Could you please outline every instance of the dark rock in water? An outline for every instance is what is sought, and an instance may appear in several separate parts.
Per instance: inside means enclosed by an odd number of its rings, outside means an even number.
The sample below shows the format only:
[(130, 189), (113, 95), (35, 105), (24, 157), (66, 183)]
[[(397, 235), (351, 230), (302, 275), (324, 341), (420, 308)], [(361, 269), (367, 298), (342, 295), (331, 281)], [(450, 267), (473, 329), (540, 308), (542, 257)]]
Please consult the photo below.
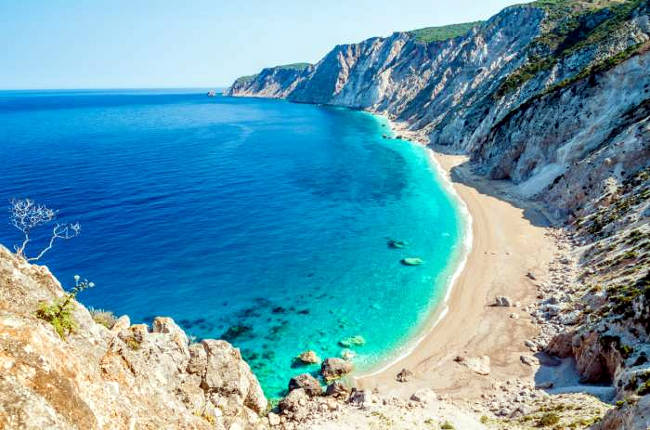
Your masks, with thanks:
[(413, 375), (413, 374), (410, 370), (403, 368), (396, 376), (396, 380), (403, 383), (408, 381)]
[(307, 373), (303, 373), (294, 377), (290, 379), (288, 389), (290, 391), (302, 388), (310, 397), (318, 396), (322, 394), (322, 388), (318, 380), (311, 375)]
[(272, 309), (272, 313), (275, 314), (279, 314), (286, 313), (286, 309), (285, 308), (281, 306), (277, 306)]
[(268, 350), (269, 351), (264, 351), (262, 354), (262, 359), (267, 360), (272, 360), (275, 358), (275, 354), (274, 351)]
[(325, 394), (332, 397), (345, 401), (347, 401), (349, 397), (350, 391), (342, 382), (335, 381), (327, 386)]
[(230, 342), (236, 339), (246, 336), (250, 336), (252, 332), (252, 328), (250, 326), (242, 325), (233, 325), (226, 330), (221, 336), (221, 338)]
[(303, 315), (308, 315), (310, 313), (309, 309), (302, 309), (297, 312), (297, 313)]
[(398, 240), (391, 239), (387, 241), (388, 247), (395, 249), (400, 249), (405, 247), (409, 244), (407, 242)]
[(250, 307), (252, 308), (247, 308), (242, 310), (236, 315), (241, 318), (245, 318), (256, 317), (260, 315), (259, 310), (257, 307)]
[(352, 363), (339, 358), (328, 358), (324, 360), (321, 366), (321, 374), (327, 383), (340, 378), (348, 374), (352, 371), (353, 367)]

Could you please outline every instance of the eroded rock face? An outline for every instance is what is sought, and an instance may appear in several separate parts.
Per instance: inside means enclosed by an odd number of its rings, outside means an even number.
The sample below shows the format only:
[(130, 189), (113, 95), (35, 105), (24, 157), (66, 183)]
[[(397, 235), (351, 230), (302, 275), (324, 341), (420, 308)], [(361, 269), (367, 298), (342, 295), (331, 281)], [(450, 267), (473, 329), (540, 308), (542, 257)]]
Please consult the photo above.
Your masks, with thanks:
[(50, 324), (35, 317), (39, 301), (49, 302), (63, 294), (61, 286), (45, 267), (28, 264), (0, 246), (0, 421), (0, 427), (28, 429), (58, 428), (109, 429), (146, 428), (253, 428), (263, 426), (260, 416), (266, 409), (267, 403), (257, 380), (236, 349), (224, 341), (207, 340), (190, 346), (186, 334), (169, 318), (156, 317), (151, 328), (141, 324), (131, 326), (128, 318), (121, 317), (111, 330), (95, 323), (86, 308), (77, 303), (74, 315), (79, 327), (65, 339), (59, 338)]

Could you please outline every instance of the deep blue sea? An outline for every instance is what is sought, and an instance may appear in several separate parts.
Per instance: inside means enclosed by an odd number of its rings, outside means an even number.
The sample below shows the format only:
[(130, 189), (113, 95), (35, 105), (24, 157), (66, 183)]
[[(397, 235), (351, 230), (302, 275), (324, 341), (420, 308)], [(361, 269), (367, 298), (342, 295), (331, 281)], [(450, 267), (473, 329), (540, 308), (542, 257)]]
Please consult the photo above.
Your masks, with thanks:
[[(67, 287), (76, 273), (97, 283), (78, 297), (85, 305), (130, 315), (133, 322), (150, 322), (155, 315), (171, 316), (192, 336), (226, 338), (241, 349), (270, 397), (280, 395), (292, 374), (317, 371), (317, 367), (292, 367), (293, 357), (310, 348), (323, 358), (342, 355), (341, 339), (361, 335), (366, 344), (351, 347), (357, 371), (367, 370), (397, 354), (422, 327), (435, 304), (443, 298), (446, 284), (461, 250), (462, 222), (455, 203), (421, 147), (391, 137), (387, 124), (367, 113), (322, 106), (292, 104), (284, 101), (207, 96), (199, 91), (44, 91), (0, 92), (0, 204), (8, 208), (10, 199), (29, 197), (59, 210), (59, 220), (80, 221), (83, 233), (76, 239), (61, 242), (42, 260)], [(9, 248), (22, 238), (7, 220), (0, 222), (0, 241)], [(411, 267), (399, 264), (403, 257), (420, 257), (425, 264)], [(405, 241), (407, 246), (399, 250), (387, 246), (390, 239)], [(34, 234), (45, 239), (50, 231), (45, 227)], [(35, 242), (27, 253), (35, 254), (42, 243)]]

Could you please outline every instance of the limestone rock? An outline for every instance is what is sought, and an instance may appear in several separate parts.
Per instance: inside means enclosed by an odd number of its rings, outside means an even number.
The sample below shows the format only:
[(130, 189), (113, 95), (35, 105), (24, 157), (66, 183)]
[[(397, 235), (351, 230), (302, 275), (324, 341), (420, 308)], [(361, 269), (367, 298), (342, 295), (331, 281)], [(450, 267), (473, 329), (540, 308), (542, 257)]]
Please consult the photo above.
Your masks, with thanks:
[(321, 373), (324, 379), (328, 382), (342, 377), (348, 374), (352, 371), (353, 367), (352, 363), (342, 359), (338, 358), (328, 358), (323, 361), (321, 368)]
[(299, 361), (305, 364), (315, 364), (320, 363), (320, 359), (316, 353), (312, 350), (307, 350), (309, 351), (302, 352), (298, 357)]
[[(235, 348), (223, 341), (211, 341), (190, 345), (184, 332), (169, 318), (155, 318), (151, 332), (145, 324), (130, 325), (127, 315), (118, 319), (112, 330), (95, 323), (84, 306), (77, 302), (73, 315), (79, 327), (65, 339), (60, 338), (49, 323), (36, 318), (34, 311), (40, 302), (49, 302), (63, 294), (62, 287), (44, 266), (30, 265), (0, 246), (0, 363), (3, 372), (0, 378), (0, 427), (30, 429), (175, 428), (209, 429), (242, 428), (256, 428), (267, 404), (259, 384)], [(2, 417), (10, 419), (8, 425)]]
[(322, 395), (322, 388), (318, 380), (311, 375), (307, 373), (303, 373), (294, 377), (289, 380), (288, 390), (290, 391), (298, 389), (303, 389), (310, 397)]
[(485, 355), (480, 357), (470, 357), (458, 356), (453, 360), (460, 364), (464, 365), (472, 371), (480, 375), (490, 375), (490, 360), (489, 356)]
[(498, 307), (510, 307), (512, 306), (512, 302), (510, 298), (506, 296), (496, 296), (494, 305)]
[(342, 383), (338, 381), (335, 381), (327, 386), (325, 394), (332, 397), (345, 401), (349, 398), (350, 390)]
[(410, 370), (403, 368), (396, 376), (396, 380), (403, 383), (408, 381), (413, 374)]

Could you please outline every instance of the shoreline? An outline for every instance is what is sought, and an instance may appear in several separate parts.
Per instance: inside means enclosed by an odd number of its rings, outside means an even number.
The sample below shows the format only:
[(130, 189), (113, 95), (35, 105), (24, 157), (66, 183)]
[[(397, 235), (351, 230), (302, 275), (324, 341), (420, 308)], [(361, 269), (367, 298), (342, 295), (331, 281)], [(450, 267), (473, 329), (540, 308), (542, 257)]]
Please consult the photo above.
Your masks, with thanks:
[[(415, 351), (418, 347), (431, 333), (442, 320), (446, 317), (450, 310), (449, 301), (453, 289), (464, 270), (473, 245), (473, 217), (466, 203), (454, 188), (450, 173), (436, 160), (434, 151), (419, 140), (404, 139), (413, 145), (422, 146), (426, 154), (428, 162), (440, 179), (443, 187), (455, 203), (461, 224), (462, 236), (459, 253), (452, 262), (451, 273), (445, 283), (445, 290), (442, 300), (434, 304), (428, 315), (421, 324), (421, 328), (407, 339), (397, 350), (397, 354), (377, 363), (371, 368), (351, 378), (355, 382), (376, 376), (386, 371), (396, 364), (405, 359)], [(383, 120), (388, 126), (391, 133), (395, 138), (395, 131), (401, 127), (382, 114), (370, 113)], [(420, 137), (421, 141), (427, 139)]]
[[(515, 205), (494, 195), (484, 193), (480, 190), (493, 186), (495, 181), (477, 177), (467, 169), (466, 156), (442, 154), (427, 146), (429, 160), (443, 180), (445, 188), (458, 202), (458, 210), (467, 212), (464, 241), (471, 241), (455, 270), (446, 289), (444, 300), (435, 307), (419, 332), (411, 339), (407, 340), (405, 350), (397, 356), (351, 378), (358, 387), (407, 396), (416, 388), (432, 388), (437, 392), (466, 400), (474, 398), (484, 389), (512, 377), (532, 379), (534, 368), (521, 364), (519, 356), (529, 351), (523, 341), (534, 337), (538, 331), (523, 308), (536, 302), (537, 291), (533, 281), (525, 277), (526, 273), (532, 271), (541, 276), (552, 259), (556, 246), (548, 236), (546, 227), (535, 225), (523, 214), (525, 203)], [(413, 144), (426, 145), (427, 139), (423, 133), (405, 130), (406, 124), (396, 123), (382, 115), (374, 113), (387, 121), (393, 134), (399, 135)], [(489, 375), (478, 375), (454, 360), (457, 356), (472, 357), (488, 357), (491, 363)], [(520, 303), (517, 307), (491, 308), (495, 295), (505, 295)], [(409, 383), (396, 382), (396, 375), (403, 368), (414, 373)]]

